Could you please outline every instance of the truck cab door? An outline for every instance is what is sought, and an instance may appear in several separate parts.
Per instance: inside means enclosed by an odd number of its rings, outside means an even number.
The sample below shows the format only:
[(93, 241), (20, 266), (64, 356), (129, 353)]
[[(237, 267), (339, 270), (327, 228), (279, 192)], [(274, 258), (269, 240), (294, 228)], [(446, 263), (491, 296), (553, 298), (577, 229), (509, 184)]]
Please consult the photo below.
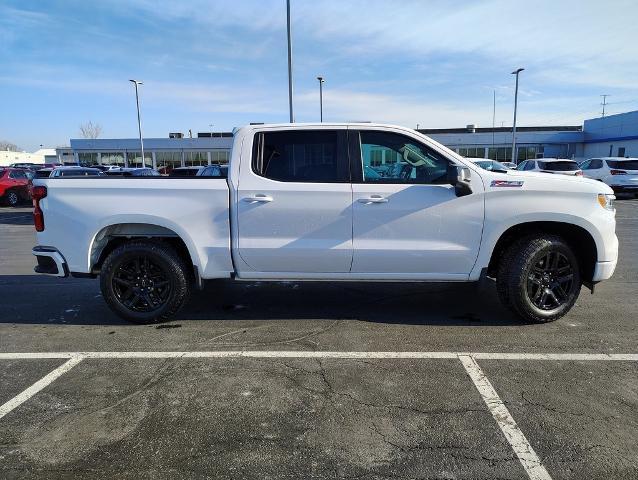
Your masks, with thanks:
[(352, 260), (352, 194), (347, 153), (347, 128), (341, 127), (316, 129), (297, 127), (291, 130), (265, 129), (254, 134), (251, 147), (244, 149), (253, 158), (242, 159), (237, 194), (238, 253), (243, 265), (238, 265), (239, 275), (247, 276), (251, 272), (260, 278), (276, 277), (292, 277), (296, 274), (349, 273)]
[(447, 179), (447, 167), (453, 161), (415, 134), (397, 132), (390, 128), (374, 127), (349, 130), (350, 155), (353, 180), (353, 263), (351, 271), (353, 276), (407, 279), (457, 280), (467, 279), (477, 258), (482, 234), (484, 218), (484, 189), (480, 176), (473, 171), (471, 182), (472, 194), (458, 197)]

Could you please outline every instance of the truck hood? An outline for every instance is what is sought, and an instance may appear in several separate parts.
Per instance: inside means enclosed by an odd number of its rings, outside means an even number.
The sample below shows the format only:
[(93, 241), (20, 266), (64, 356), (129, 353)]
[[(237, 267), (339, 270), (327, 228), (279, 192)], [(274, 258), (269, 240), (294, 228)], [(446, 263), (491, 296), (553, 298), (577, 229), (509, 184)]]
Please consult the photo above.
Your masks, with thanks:
[(524, 182), (522, 186), (525, 190), (540, 190), (544, 191), (559, 190), (565, 191), (600, 194), (598, 193), (613, 194), (613, 190), (608, 186), (602, 182), (578, 176), (573, 176), (553, 174), (539, 172), (523, 171), (491, 172), (485, 172), (489, 174), (490, 180), (485, 184), (489, 188), (491, 184), (491, 180), (503, 180), (520, 181)]

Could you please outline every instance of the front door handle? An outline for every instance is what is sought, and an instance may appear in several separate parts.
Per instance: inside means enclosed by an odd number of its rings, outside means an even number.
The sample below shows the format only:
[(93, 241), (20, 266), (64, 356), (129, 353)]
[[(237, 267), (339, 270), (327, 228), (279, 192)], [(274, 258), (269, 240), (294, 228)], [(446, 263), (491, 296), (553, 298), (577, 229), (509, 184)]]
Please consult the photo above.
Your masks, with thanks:
[(273, 197), (263, 194), (257, 194), (253, 196), (243, 197), (243, 201), (252, 203), (255, 202), (265, 202), (265, 203), (273, 201)]
[(364, 198), (360, 198), (359, 197), (358, 202), (367, 204), (376, 203), (387, 203), (388, 199), (380, 195), (372, 195), (369, 197)]

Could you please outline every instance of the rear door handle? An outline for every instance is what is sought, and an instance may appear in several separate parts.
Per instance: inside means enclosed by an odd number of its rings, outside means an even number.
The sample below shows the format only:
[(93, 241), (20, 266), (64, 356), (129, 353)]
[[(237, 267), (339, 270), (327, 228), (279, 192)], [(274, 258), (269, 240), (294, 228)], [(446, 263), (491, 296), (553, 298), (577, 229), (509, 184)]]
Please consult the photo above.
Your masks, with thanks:
[(243, 201), (252, 203), (255, 202), (265, 202), (263, 203), (271, 202), (273, 201), (273, 197), (263, 194), (257, 194), (253, 196), (243, 197)]
[(360, 198), (359, 197), (358, 202), (367, 204), (376, 203), (387, 203), (388, 199), (379, 195), (372, 195), (369, 197), (364, 198)]

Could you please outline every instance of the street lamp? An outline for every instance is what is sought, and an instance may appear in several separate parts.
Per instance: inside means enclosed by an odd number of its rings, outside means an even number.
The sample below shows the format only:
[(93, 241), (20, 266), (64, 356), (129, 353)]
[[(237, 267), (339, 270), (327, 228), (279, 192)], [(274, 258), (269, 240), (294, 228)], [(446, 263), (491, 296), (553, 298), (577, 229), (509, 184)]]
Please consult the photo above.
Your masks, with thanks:
[(210, 130), (210, 137), (213, 138), (213, 128), (214, 124), (209, 124)]
[(143, 82), (132, 79), (128, 80), (133, 83), (135, 87), (136, 101), (137, 109), (138, 127), (139, 135), (141, 150), (142, 162), (142, 166), (145, 167), (145, 162), (144, 149), (142, 133), (141, 122), (140, 110), (138, 90), (138, 85), (143, 85)]
[(288, 79), (289, 101), (289, 115), (290, 123), (294, 123), (293, 102), (293, 90), (292, 67), (292, 52), (291, 29), (290, 6), (290, 0), (287, 0), (287, 37), (288, 59)]
[(317, 79), (319, 82), (319, 86), (320, 106), (320, 122), (323, 122), (323, 103), (322, 90), (322, 86), (325, 81), (323, 77), (318, 75)]
[(514, 163), (518, 163), (516, 156), (516, 128), (517, 106), (517, 102), (519, 79), (519, 75), (525, 68), (519, 68), (510, 74), (516, 75), (515, 92), (514, 115), (513, 123), (512, 144), (512, 152), (511, 159)]

